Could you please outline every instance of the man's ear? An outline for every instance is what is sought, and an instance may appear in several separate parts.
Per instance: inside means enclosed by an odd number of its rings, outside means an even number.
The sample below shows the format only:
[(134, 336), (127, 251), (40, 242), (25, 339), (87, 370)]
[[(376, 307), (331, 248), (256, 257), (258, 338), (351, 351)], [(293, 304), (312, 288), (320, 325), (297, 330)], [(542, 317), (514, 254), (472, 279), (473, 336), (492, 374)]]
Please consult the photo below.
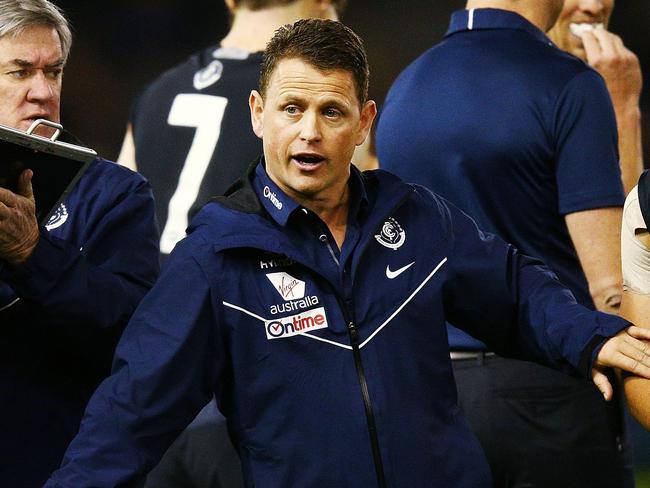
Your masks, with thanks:
[(263, 137), (263, 125), (264, 105), (263, 100), (261, 95), (258, 91), (254, 90), (250, 92), (249, 100), (249, 104), (251, 120), (253, 131), (260, 139)]
[(357, 138), (355, 142), (357, 146), (362, 145), (369, 133), (377, 113), (376, 102), (369, 100), (364, 103), (360, 115), (359, 130)]

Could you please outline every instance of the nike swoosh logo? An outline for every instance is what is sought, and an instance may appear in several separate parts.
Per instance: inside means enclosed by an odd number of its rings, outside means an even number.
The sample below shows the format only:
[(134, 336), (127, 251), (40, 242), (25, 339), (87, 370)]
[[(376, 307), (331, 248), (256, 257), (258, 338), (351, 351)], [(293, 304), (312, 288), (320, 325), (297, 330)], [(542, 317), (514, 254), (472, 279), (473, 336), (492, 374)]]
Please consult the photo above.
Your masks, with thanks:
[(389, 265), (387, 265), (386, 270), (386, 275), (388, 279), (393, 279), (395, 278), (411, 267), (415, 262), (415, 261), (405, 266), (394, 271), (391, 271)]

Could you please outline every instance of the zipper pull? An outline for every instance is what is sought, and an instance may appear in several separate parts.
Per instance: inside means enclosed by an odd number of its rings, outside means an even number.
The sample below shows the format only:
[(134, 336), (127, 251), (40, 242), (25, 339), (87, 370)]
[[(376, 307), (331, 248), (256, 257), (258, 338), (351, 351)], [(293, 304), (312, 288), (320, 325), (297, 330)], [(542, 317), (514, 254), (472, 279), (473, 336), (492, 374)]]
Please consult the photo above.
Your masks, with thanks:
[(358, 345), (358, 332), (354, 322), (349, 322), (348, 327), (349, 332), (351, 339), (353, 347), (354, 346)]

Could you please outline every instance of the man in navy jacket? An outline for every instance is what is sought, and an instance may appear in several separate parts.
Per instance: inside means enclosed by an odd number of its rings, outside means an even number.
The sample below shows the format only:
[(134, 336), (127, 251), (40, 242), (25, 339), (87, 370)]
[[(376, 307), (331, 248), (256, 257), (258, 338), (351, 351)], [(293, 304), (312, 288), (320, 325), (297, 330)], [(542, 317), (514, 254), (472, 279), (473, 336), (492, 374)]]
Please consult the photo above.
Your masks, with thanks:
[[(86, 403), (101, 380), (109, 374), (112, 355), (118, 338), (136, 306), (153, 283), (158, 274), (158, 252), (153, 200), (148, 184), (136, 173), (97, 158), (44, 227), (38, 227), (31, 181), (32, 171), (22, 173), (17, 193), (0, 188), (0, 350), (0, 485), (8, 488), (41, 486), (60, 463), (66, 447), (77, 431)], [(46, 0), (0, 0), (0, 123), (24, 131), (38, 118), (58, 122), (62, 72), (71, 45), (71, 36), (67, 21), (56, 7)]]
[(365, 140), (377, 109), (367, 98), (368, 66), (361, 41), (352, 31), (335, 21), (303, 20), (278, 30), (265, 51), (259, 90), (251, 92), (250, 107), (254, 131), (263, 141), (264, 157), (223, 197), (206, 206), (193, 221), (188, 236), (174, 250), (160, 279), (133, 317), (117, 349), (113, 372), (91, 399), (79, 433), (47, 487), (122, 487), (139, 479), (214, 393), (241, 458), (246, 486), (279, 487), (436, 486), (491, 487), (489, 470), (480, 447), (459, 412), (448, 351), (445, 319), (451, 319), (501, 353), (529, 358), (571, 373), (593, 375), (606, 396), (612, 395), (601, 368), (616, 365), (650, 375), (644, 342), (632, 337), (649, 338), (650, 334), (617, 317), (584, 309), (547, 268), (490, 234), (482, 233), (468, 216), (422, 187), (406, 184), (384, 171), (360, 173), (349, 164), (355, 147)]

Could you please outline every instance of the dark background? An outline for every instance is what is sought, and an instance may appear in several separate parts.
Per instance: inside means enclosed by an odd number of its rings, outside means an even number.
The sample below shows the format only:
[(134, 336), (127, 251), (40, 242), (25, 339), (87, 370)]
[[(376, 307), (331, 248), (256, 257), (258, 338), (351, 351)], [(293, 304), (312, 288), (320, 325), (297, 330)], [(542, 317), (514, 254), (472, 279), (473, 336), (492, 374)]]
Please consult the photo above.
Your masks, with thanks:
[[(119, 152), (131, 102), (146, 83), (193, 52), (205, 46), (216, 44), (228, 29), (228, 15), (222, 0), (114, 0), (110, 2), (55, 0), (66, 12), (73, 25), (75, 39), (64, 80), (62, 123), (87, 144), (108, 159), (116, 159)], [(439, 40), (446, 30), (450, 13), (465, 6), (465, 0), (350, 0), (342, 20), (360, 34), (365, 41), (371, 65), (371, 95), (377, 102), (381, 102), (396, 75), (419, 54)], [(622, 36), (627, 46), (638, 55), (646, 74), (650, 68), (650, 44), (647, 33), (650, 25), (650, 7), (647, 0), (618, 0), (610, 28)], [(645, 154), (650, 156), (650, 122), (644, 121)], [(642, 102), (645, 113), (650, 113), (650, 96), (646, 86)]]

